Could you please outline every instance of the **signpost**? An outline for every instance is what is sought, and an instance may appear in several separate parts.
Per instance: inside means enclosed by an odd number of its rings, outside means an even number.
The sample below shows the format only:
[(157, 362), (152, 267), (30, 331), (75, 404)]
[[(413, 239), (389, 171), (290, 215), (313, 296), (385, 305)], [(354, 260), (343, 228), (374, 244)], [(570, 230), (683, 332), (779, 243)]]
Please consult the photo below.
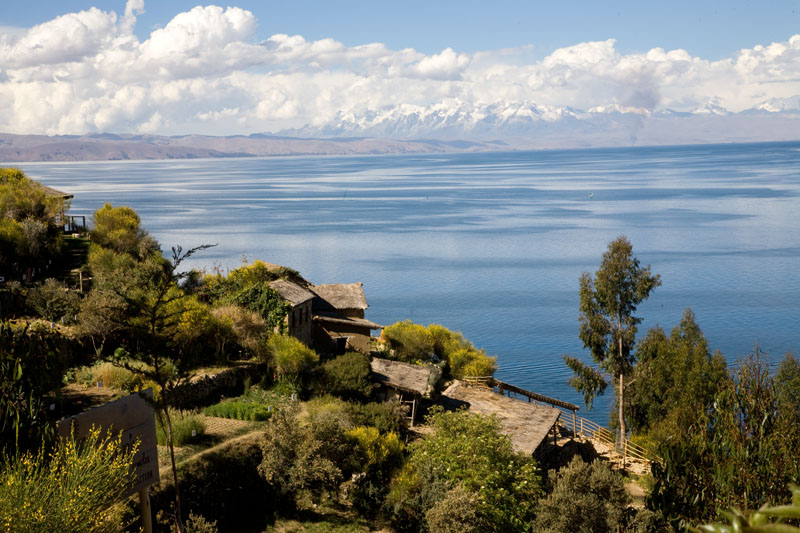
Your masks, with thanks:
[(150, 485), (159, 481), (158, 459), (154, 412), (152, 406), (152, 390), (148, 389), (61, 420), (57, 424), (59, 436), (63, 438), (69, 437), (72, 430), (76, 440), (84, 439), (92, 427), (100, 428), (111, 431), (115, 435), (122, 431), (122, 449), (129, 448), (139, 441), (139, 448), (133, 459), (135, 474), (133, 481), (122, 497), (126, 498), (137, 492), (139, 493), (143, 532), (152, 533), (152, 520), (148, 490)]

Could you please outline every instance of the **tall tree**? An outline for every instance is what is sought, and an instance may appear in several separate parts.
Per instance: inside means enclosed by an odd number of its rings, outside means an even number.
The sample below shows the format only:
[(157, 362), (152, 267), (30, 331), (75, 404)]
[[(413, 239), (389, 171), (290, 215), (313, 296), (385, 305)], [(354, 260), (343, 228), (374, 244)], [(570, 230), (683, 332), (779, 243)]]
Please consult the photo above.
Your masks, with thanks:
[[(642, 267), (632, 253), (632, 245), (625, 236), (621, 236), (610, 243), (599, 268), (593, 277), (588, 273), (583, 273), (580, 279), (580, 316), (581, 326), (579, 336), (585, 348), (589, 348), (593, 358), (600, 368), (613, 376), (617, 390), (619, 425), (623, 439), (626, 431), (623, 408), (624, 404), (625, 377), (632, 372), (635, 362), (633, 351), (637, 326), (641, 322), (641, 318), (634, 316), (637, 306), (649, 296), (653, 289), (661, 284), (660, 276), (651, 274), (650, 266)], [(575, 377), (570, 379), (570, 384), (584, 395), (585, 400), (589, 405), (595, 396), (604, 392), (607, 384), (600, 372), (575, 358), (564, 356), (567, 366), (575, 372)]]

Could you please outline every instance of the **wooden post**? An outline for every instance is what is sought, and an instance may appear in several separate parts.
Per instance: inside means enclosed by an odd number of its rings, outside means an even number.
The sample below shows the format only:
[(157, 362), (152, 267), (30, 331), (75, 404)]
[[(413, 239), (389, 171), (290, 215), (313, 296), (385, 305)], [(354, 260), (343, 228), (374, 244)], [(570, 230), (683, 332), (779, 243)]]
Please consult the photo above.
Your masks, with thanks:
[(626, 465), (627, 449), (627, 440), (623, 435), (623, 451), (622, 464), (622, 468), (624, 469)]
[(146, 487), (139, 491), (139, 506), (141, 518), (142, 533), (152, 533), (152, 511), (149, 498), (149, 487)]
[(417, 402), (416, 397), (414, 397), (412, 403), (411, 428), (412, 427), (414, 427), (415, 418), (416, 414), (416, 406)]
[(572, 430), (573, 428), (573, 440), (577, 435), (576, 414), (575, 412), (576, 411), (572, 411), (573, 425)]
[(584, 436), (583, 419), (581, 416), (580, 427), (580, 432), (582, 439)]

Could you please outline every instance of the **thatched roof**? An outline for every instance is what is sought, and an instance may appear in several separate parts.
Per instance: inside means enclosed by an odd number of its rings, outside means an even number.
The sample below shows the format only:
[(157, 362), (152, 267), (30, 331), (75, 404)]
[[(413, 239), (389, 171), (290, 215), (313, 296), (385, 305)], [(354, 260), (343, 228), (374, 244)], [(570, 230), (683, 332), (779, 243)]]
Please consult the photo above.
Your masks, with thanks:
[(429, 381), (431, 374), (431, 367), (415, 365), (400, 362), (377, 358), (373, 358), (371, 362), (371, 369), (374, 379), (380, 383), (394, 389), (419, 395), (424, 396), (428, 393)]
[(342, 317), (341, 315), (330, 313), (332, 314), (315, 314), (313, 317), (313, 321), (321, 323), (326, 323), (351, 326), (366, 327), (370, 329), (383, 329), (382, 325), (373, 322), (366, 319), (351, 317)]
[(315, 309), (326, 310), (358, 309), (365, 310), (368, 306), (363, 289), (363, 285), (360, 281), (356, 283), (342, 284), (323, 284), (313, 286), (309, 288), (319, 297), (313, 303)]
[(41, 186), (45, 191), (48, 196), (60, 197), (64, 199), (69, 199), (74, 198), (72, 194), (59, 191), (51, 187), (42, 184)]
[(451, 408), (465, 406), (471, 411), (487, 415), (495, 414), (500, 422), (503, 432), (510, 437), (514, 450), (530, 455), (536, 450), (556, 423), (561, 413), (559, 409), (510, 398), (496, 393), (487, 387), (467, 386), (456, 379), (442, 394), (439, 403)]
[(300, 286), (292, 282), (284, 280), (277, 280), (269, 283), (270, 288), (279, 293), (281, 297), (293, 306), (296, 306), (314, 298), (314, 294)]

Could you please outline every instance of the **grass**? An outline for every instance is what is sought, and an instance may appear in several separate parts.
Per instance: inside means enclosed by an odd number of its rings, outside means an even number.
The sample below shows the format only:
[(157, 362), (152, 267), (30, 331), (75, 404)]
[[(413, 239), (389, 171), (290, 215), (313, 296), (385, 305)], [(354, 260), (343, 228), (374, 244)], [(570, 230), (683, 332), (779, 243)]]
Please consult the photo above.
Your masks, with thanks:
[[(170, 409), (169, 413), (171, 421), (173, 437), (173, 444), (176, 446), (181, 446), (202, 440), (205, 434), (205, 423), (202, 417), (195, 413), (188, 411), (180, 411)], [(166, 429), (161, 425), (159, 417), (156, 417), (156, 423), (157, 444), (164, 446), (167, 442), (167, 434)]]
[(224, 400), (203, 410), (204, 415), (248, 421), (263, 421), (269, 419), (272, 408), (276, 408), (284, 404), (291, 397), (281, 393), (281, 389), (264, 390), (257, 386), (248, 387), (242, 395), (236, 398)]

